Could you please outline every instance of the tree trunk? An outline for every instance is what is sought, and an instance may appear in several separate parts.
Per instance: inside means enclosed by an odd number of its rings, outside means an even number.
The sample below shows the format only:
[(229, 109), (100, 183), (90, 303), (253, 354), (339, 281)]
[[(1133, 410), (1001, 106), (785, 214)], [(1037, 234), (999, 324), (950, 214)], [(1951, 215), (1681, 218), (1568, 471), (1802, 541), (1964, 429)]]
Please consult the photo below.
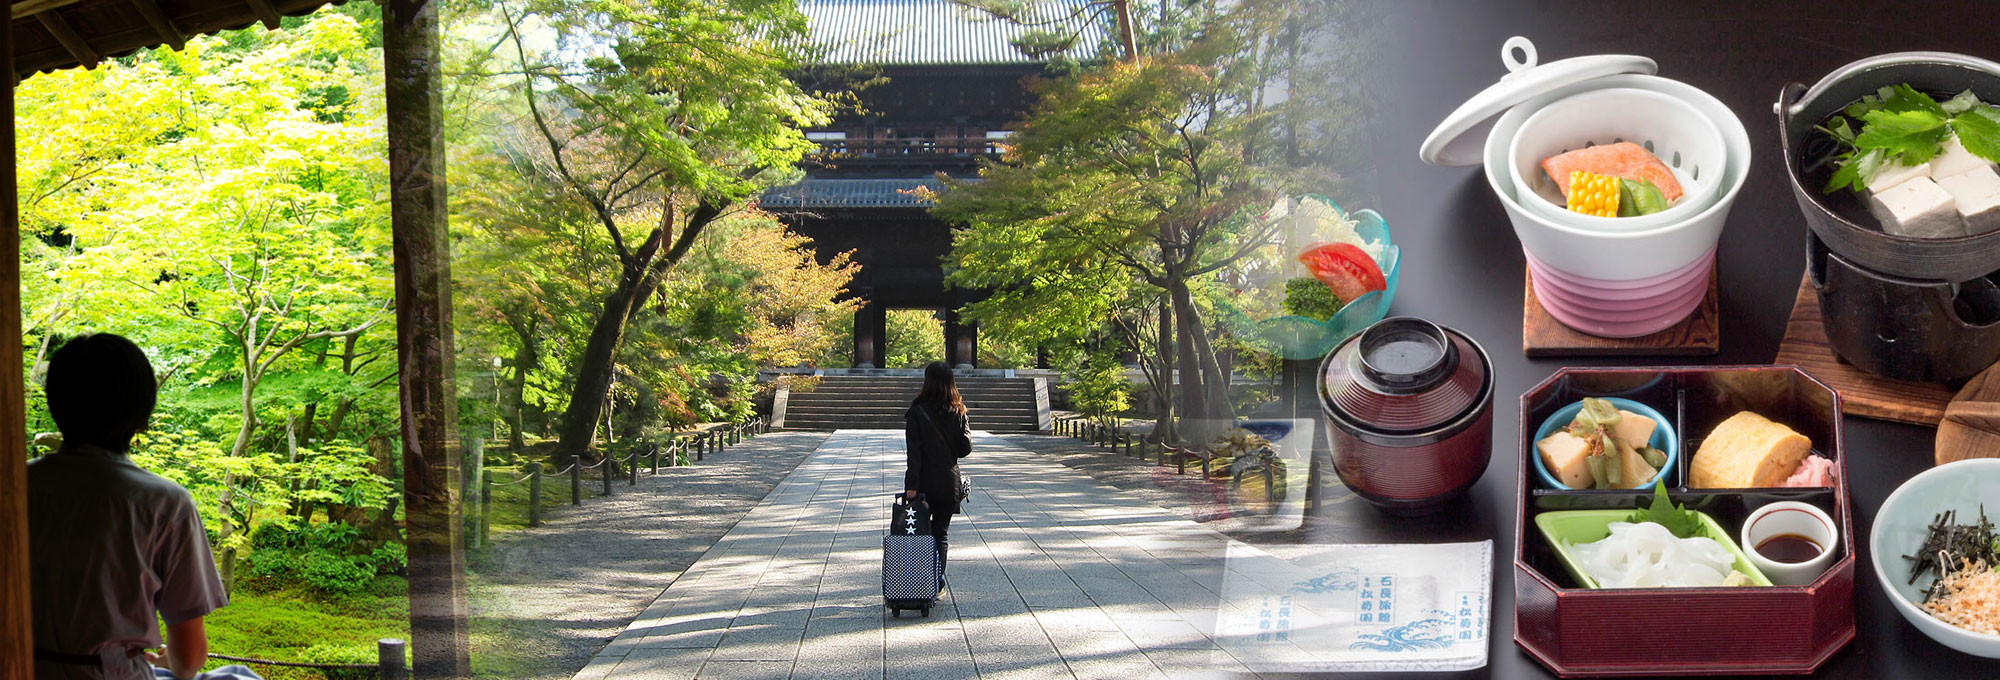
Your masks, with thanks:
[(1192, 296), (1184, 280), (1175, 277), (1169, 285), (1169, 298), (1172, 305), (1176, 338), (1177, 367), (1182, 405), (1182, 419), (1207, 420), (1213, 416), (1205, 386), (1204, 374), (1194, 338), (1201, 332), (1195, 325)]
[(1159, 370), (1162, 376), (1161, 383), (1156, 389), (1160, 404), (1157, 429), (1163, 443), (1171, 443), (1177, 440), (1175, 424), (1177, 415), (1175, 392), (1177, 352), (1175, 352), (1174, 317), (1169, 300), (1163, 299), (1158, 304), (1157, 348), (1159, 355)]
[(1188, 313), (1188, 325), (1195, 333), (1193, 340), (1196, 351), (1196, 361), (1201, 372), (1205, 400), (1209, 408), (1208, 417), (1233, 421), (1234, 413), (1233, 405), (1229, 397), (1230, 377), (1222, 368), (1217, 353), (1211, 342), (1198, 308), (1190, 307)]
[[(241, 415), (240, 425), (229, 454), (231, 458), (239, 458), (245, 455), (256, 425), (254, 406), (254, 394), (258, 381), (255, 372), (258, 364), (257, 357), (246, 348), (244, 358), (245, 370), (240, 382), (239, 406)], [(233, 472), (226, 472), (223, 479), (223, 489), (219, 496), (217, 519), (218, 525), (217, 544), (226, 544), (236, 533), (234, 498), (237, 478)], [(225, 589), (233, 587), (233, 576), (238, 556), (236, 549), (225, 546), (221, 549), (222, 557), (218, 572)]]
[(511, 394), (505, 395), (503, 417), (510, 431), (509, 449), (517, 456), (525, 451), (524, 433), (525, 389), (526, 374), (538, 361), (532, 341), (532, 330), (521, 335), (521, 342), (514, 356), (514, 377), (505, 384)]
[(1118, 38), (1126, 60), (1136, 60), (1138, 54), (1136, 46), (1136, 36), (1132, 11), (1130, 5), (1130, 0), (1113, 0), (1117, 20)]
[(429, 680), (471, 678), (467, 592), (457, 471), (458, 410), (455, 377), (445, 152), (442, 124), (441, 54), (438, 3), (431, 0), (389, 0), (382, 3), (382, 26), (392, 251), (396, 313), (397, 367), (408, 566), (410, 643), (413, 677)]
[(590, 449), (609, 390), (617, 351), (622, 340), (632, 306), (637, 303), (635, 289), (645, 269), (627, 266), (623, 271), (617, 286), (607, 297), (579, 359), (574, 389), (567, 409), (558, 428), (558, 444), (555, 454), (559, 456), (579, 455)]

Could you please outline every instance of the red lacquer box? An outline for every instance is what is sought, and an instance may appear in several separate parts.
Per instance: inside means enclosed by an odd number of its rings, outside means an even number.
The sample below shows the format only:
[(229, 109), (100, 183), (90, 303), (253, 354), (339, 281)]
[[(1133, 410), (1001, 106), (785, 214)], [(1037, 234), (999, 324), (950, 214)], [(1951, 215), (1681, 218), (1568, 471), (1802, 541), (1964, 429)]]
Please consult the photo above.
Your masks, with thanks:
[[(1559, 676), (1661, 676), (1811, 673), (1855, 636), (1853, 597), (1855, 557), (1837, 391), (1792, 366), (1562, 369), (1522, 396), (1515, 568), (1515, 643)], [(1672, 420), (1681, 454), (1663, 481), (1674, 501), (1712, 515), (1735, 539), (1747, 514), (1766, 503), (1787, 500), (1814, 504), (1835, 519), (1840, 544), (1829, 569), (1808, 585), (1726, 588), (1584, 589), (1563, 567), (1554, 549), (1535, 527), (1536, 514), (1550, 510), (1636, 508), (1652, 493), (1622, 490), (1558, 490), (1545, 487), (1534, 470), (1535, 432), (1558, 409), (1588, 396), (1627, 398), (1653, 407)], [(1832, 489), (1688, 489), (1687, 468), (1707, 433), (1728, 416), (1743, 410), (1755, 411), (1810, 438), (1814, 454), (1834, 459), (1837, 479)]]

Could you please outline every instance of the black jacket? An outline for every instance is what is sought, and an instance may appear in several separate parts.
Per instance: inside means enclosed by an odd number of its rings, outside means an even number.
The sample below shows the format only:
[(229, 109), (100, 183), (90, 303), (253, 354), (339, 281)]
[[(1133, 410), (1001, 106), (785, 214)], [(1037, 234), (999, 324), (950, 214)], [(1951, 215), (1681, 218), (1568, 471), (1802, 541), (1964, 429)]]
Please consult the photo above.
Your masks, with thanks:
[(967, 416), (948, 413), (939, 405), (913, 406), (905, 413), (907, 460), (904, 491), (915, 489), (926, 496), (930, 508), (935, 512), (958, 513), (960, 508), (956, 495), (957, 459), (968, 456), (972, 447)]

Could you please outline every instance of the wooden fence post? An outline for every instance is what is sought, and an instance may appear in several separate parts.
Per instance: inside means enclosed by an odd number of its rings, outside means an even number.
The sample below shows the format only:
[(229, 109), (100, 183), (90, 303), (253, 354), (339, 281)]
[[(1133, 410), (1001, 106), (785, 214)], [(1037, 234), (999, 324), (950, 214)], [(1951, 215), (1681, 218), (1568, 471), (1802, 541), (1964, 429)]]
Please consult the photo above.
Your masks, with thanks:
[(635, 451), (628, 456), (628, 487), (632, 486), (636, 486), (640, 457), (639, 451)]
[(580, 456), (573, 454), (570, 458), (570, 476), (572, 496), (572, 505), (580, 505), (581, 499), (581, 477), (582, 469), (580, 463)]
[(696, 454), (696, 460), (699, 461), (705, 460), (705, 455), (709, 446), (709, 442), (711, 438), (709, 434), (704, 432), (699, 438), (697, 442), (698, 446)]
[(651, 445), (650, 453), (651, 457), (652, 474), (657, 477), (660, 473), (660, 464), (661, 446), (656, 443)]
[(529, 489), (528, 527), (535, 527), (540, 525), (542, 486), (542, 464), (537, 461), (529, 461), (528, 466), (530, 488)]
[(613, 495), (612, 480), (613, 473), (616, 466), (616, 459), (606, 453), (600, 463), (602, 473), (603, 495), (608, 496)]
[(390, 638), (378, 639), (378, 667), (381, 680), (406, 680), (408, 676), (405, 665), (405, 641), (398, 639)]
[(480, 502), (480, 508), (478, 536), (478, 544), (482, 547), (487, 547), (490, 534), (490, 514), (492, 499), (492, 492), (493, 484), (490, 471), (482, 470), (482, 488)]
[[(479, 438), (470, 438), (465, 440), (462, 454), (460, 487), (463, 491), (465, 506), (468, 510), (478, 502), (477, 492), (480, 488), (483, 472), (483, 457), (484, 441)], [(481, 517), (471, 512), (461, 512), (466, 538), (465, 544), (468, 549), (479, 547), (481, 544), (478, 539)]]

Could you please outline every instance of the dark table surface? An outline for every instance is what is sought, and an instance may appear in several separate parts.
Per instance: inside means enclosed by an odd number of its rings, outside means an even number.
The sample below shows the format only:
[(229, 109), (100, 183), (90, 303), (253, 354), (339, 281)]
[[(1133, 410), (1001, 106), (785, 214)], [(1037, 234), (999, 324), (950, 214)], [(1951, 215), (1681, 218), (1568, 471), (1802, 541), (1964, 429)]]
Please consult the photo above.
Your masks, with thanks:
[[(1906, 50), (1944, 50), (2000, 60), (2000, 2), (1569, 2), (1412, 0), (1395, 2), (1383, 27), (1384, 48), (1375, 155), (1382, 197), (1376, 208), (1385, 215), (1403, 251), (1403, 273), (1394, 312), (1423, 317), (1461, 329), (1484, 344), (1496, 364), (1495, 459), (1467, 501), (1422, 522), (1391, 519), (1335, 490), (1323, 507), (1316, 535), (1341, 542), (1432, 542), (1491, 538), (1496, 542), (1490, 665), (1468, 677), (1539, 678), (1552, 675), (1513, 643), (1513, 572), (1519, 394), (1564, 365), (1767, 364), (1775, 357), (1803, 270), (1807, 228), (1785, 180), (1772, 105), (1787, 81), (1812, 83), (1836, 67), (1869, 55)], [(1728, 104), (1749, 130), (1754, 156), (1748, 180), (1729, 217), (1718, 260), (1721, 288), (1722, 350), (1714, 357), (1528, 360), (1520, 352), (1523, 258), (1503, 210), (1478, 167), (1432, 167), (1416, 158), (1420, 143), (1446, 114), (1501, 76), (1500, 45), (1514, 34), (1534, 40), (1543, 63), (1572, 56), (1614, 53), (1645, 55), (1659, 62), (1659, 75), (1697, 86)], [(1857, 637), (1813, 676), (1831, 678), (1963, 678), (2000, 676), (2000, 661), (1980, 659), (1939, 646), (1901, 619), (1880, 588), (1864, 547), (1876, 509), (1898, 484), (1932, 465), (1933, 429), (1848, 417), (1845, 440), (1857, 552), (1855, 587)]]

